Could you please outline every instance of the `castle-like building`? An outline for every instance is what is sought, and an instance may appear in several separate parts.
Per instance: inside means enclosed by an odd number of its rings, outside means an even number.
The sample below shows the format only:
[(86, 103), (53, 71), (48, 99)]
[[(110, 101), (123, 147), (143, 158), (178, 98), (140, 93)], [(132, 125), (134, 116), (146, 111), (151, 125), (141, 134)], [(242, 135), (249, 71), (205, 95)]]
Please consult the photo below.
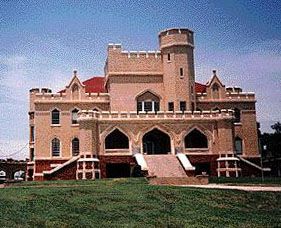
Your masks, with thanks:
[(30, 90), (30, 107), (29, 114), (30, 136), (30, 159), (27, 170), (28, 180), (77, 179), (86, 179), (133, 176), (139, 173), (146, 175), (164, 177), (194, 176), (200, 174), (231, 176), (247, 175), (254, 170), (240, 164), (246, 161), (253, 161), (259, 157), (255, 105), (256, 101), (254, 93), (244, 93), (240, 88), (225, 87), (214, 70), (211, 80), (205, 84), (195, 83), (194, 58), (194, 34), (190, 29), (167, 29), (158, 34), (160, 51), (124, 51), (120, 44), (109, 44), (104, 70), (104, 77), (93, 77), (83, 82), (80, 81), (76, 70), (68, 85), (61, 92), (53, 93), (49, 88), (35, 88)]

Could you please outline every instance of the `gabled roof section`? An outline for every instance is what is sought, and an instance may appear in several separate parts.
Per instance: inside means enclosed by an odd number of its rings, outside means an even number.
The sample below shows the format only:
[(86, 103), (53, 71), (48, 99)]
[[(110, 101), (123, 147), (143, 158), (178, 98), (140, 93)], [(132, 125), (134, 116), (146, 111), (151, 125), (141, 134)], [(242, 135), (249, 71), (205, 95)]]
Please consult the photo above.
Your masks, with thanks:
[[(73, 84), (76, 82), (77, 84), (78, 82), (80, 86), (85, 88), (85, 92), (88, 93), (105, 93), (106, 91), (105, 86), (104, 88), (105, 77), (101, 76), (95, 76), (81, 83), (77, 76), (75, 74), (67, 87), (66, 85), (66, 88), (68, 88)], [(64, 89), (58, 92), (59, 93), (65, 93), (66, 91), (66, 89)]]
[(211, 80), (206, 84), (208, 87), (214, 84), (215, 83), (219, 84), (220, 87), (225, 87), (225, 84), (224, 86), (218, 77), (216, 73), (216, 70), (213, 70), (213, 76)]

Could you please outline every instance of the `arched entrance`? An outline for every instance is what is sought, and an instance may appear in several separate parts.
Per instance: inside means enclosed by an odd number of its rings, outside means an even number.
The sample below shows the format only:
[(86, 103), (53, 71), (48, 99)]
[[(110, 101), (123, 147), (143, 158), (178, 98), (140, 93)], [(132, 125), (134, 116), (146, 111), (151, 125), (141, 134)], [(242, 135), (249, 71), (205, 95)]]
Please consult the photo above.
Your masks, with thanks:
[(171, 141), (169, 135), (155, 128), (155, 129), (152, 130), (148, 132), (144, 135), (142, 140), (143, 146), (143, 153), (148, 154), (167, 154), (171, 152)]

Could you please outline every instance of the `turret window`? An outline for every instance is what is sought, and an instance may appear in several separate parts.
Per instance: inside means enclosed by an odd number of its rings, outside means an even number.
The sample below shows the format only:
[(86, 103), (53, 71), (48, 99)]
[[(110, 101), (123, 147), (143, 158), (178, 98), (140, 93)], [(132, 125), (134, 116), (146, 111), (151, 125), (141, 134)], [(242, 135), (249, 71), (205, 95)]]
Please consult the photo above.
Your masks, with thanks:
[(167, 55), (167, 60), (170, 61), (171, 61), (171, 57), (169, 52)]
[(234, 111), (234, 118), (235, 116), (234, 122), (236, 123), (240, 123), (241, 121), (241, 113), (239, 109), (237, 108), (235, 108)]
[(184, 68), (180, 68), (180, 77), (183, 77), (184, 76), (183, 69)]

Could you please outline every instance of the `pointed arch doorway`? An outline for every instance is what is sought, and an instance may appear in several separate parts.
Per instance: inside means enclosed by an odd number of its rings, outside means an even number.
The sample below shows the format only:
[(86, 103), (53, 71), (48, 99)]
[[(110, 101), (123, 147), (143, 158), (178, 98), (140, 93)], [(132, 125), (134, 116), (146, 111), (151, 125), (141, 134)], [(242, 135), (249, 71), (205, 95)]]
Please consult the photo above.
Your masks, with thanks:
[(148, 132), (144, 135), (142, 139), (143, 149), (143, 153), (146, 154), (150, 155), (159, 154), (167, 154), (171, 152), (171, 140), (168, 134), (167, 134), (156, 128), (154, 128), (154, 129)]

